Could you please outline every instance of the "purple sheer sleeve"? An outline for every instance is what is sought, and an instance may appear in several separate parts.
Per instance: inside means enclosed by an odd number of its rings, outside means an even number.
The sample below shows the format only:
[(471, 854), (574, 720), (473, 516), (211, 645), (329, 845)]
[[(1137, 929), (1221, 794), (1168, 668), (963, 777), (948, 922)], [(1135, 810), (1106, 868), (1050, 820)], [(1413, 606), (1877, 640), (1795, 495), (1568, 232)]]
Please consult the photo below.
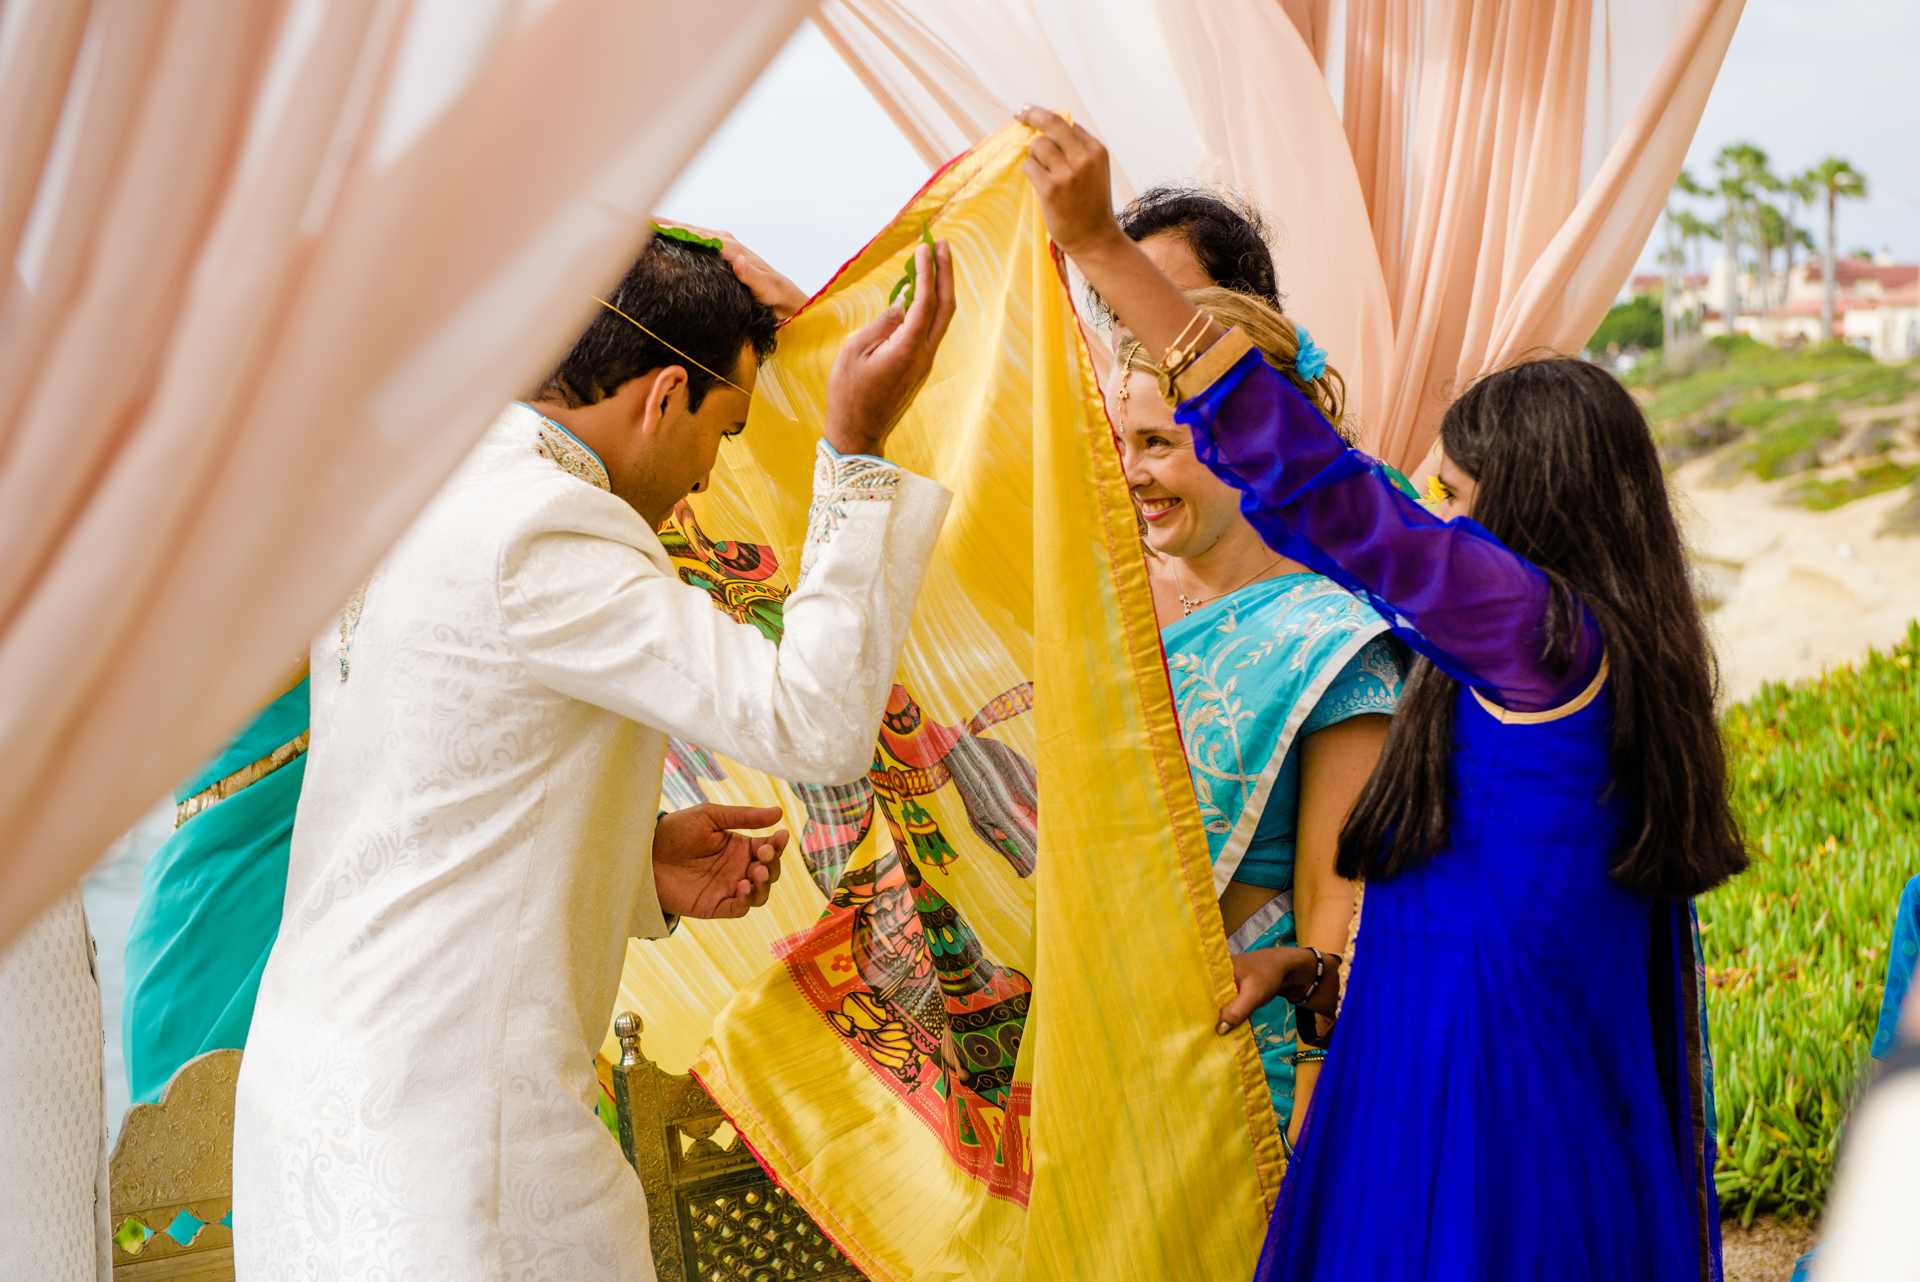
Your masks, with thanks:
[(1347, 446), (1316, 407), (1251, 349), (1200, 394), (1181, 405), (1175, 418), (1191, 431), (1198, 458), (1242, 493), (1241, 509), (1269, 547), (1336, 581), (1371, 604), (1403, 639), (1450, 675), (1517, 711), (1540, 711), (1564, 703), (1590, 683), (1599, 668), (1602, 645), (1596, 622), (1584, 608), (1570, 666), (1562, 671), (1546, 657), (1545, 632), (1552, 590), (1546, 575), (1467, 517), (1443, 522), (1393, 486), (1370, 457)]

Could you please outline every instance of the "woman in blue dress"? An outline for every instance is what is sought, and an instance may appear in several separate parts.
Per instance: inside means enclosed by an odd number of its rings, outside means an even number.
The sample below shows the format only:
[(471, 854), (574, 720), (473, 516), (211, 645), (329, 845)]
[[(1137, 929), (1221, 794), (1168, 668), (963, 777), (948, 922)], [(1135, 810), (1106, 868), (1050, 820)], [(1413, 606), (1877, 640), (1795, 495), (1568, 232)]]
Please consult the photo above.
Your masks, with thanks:
[[(1267, 548), (1239, 511), (1238, 493), (1196, 460), (1188, 434), (1159, 395), (1155, 369), (1123, 334), (1108, 387), (1108, 408), (1150, 554), (1148, 566), (1190, 772), (1214, 864), (1215, 886), (1233, 954), (1299, 945), (1338, 955), (1346, 950), (1355, 888), (1333, 870), (1339, 829), (1379, 756), (1402, 677), (1401, 649), (1378, 614), (1331, 580)], [(1298, 1046), (1293, 1005), (1277, 996), (1253, 1011), (1252, 1022), (1278, 1123), (1291, 1139), (1297, 1132), (1323, 1051)], [(1189, 294), (1203, 311), (1252, 335), (1271, 363), (1291, 369), (1299, 359), (1300, 336), (1276, 311), (1237, 292), (1210, 287)], [(1340, 418), (1340, 377), (1322, 363), (1302, 385), (1331, 419)]]
[(1112, 224), (1100, 144), (1051, 113), (1029, 110), (1021, 118), (1038, 130), (1027, 164), (1054, 239), (1166, 371), (1162, 388), (1203, 461), (1242, 493), (1242, 508), (1267, 545), (1367, 597), (1418, 655), (1378, 765), (1341, 834), (1338, 868), (1367, 882), (1351, 976), (1300, 950), (1267, 949), (1226, 1016), (1278, 993), (1339, 1018), (1256, 1274), (1259, 1279), (1390, 1282), (1397, 1279), (1679, 1282), (1720, 1276), (1693, 937), (1685, 901), (1739, 873), (1747, 859), (1726, 795), (1711, 659), (1653, 443), (1635, 404), (1608, 374), (1576, 361), (1536, 361), (1484, 378), (1449, 409), (1441, 428), (1440, 513), (1406, 500), (1243, 335), (1209, 322)]

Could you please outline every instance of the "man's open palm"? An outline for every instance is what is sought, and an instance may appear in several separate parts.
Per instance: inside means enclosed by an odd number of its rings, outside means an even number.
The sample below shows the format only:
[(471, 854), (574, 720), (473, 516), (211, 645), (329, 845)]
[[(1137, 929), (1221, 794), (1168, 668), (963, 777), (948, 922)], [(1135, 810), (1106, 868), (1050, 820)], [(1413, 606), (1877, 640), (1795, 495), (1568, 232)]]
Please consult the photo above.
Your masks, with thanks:
[(780, 857), (790, 838), (784, 828), (767, 835), (751, 835), (734, 829), (765, 828), (781, 819), (780, 809), (703, 804), (664, 815), (656, 825), (652, 851), (655, 882), (661, 908), (666, 914), (706, 919), (737, 918), (766, 903), (773, 884), (780, 875)]

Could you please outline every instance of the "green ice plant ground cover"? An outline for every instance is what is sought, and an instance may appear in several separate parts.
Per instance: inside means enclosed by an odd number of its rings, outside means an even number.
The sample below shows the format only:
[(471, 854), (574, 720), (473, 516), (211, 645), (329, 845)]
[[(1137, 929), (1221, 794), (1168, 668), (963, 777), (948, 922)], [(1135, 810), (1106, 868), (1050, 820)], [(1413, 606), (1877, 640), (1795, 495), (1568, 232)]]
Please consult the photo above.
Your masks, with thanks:
[(1920, 623), (1912, 623), (1903, 642), (1811, 681), (1788, 686), (1772, 684), (1722, 716), (1733, 799), (1755, 860), (1750, 871), (1699, 901), (1708, 984), (1707, 1007), (1715, 1064), (1719, 1151), (1717, 1180), (1725, 1218), (1748, 1223), (1760, 1211), (1807, 1218), (1820, 1212), (1831, 1178), (1839, 1131), (1862, 1078), (1880, 1002), (1894, 913), (1905, 881), (1920, 871)]
[(1787, 353), (1765, 346), (1743, 335), (1731, 340), (1712, 338), (1695, 358), (1699, 364), (1680, 373), (1654, 361), (1629, 373), (1626, 381), (1638, 389), (1666, 461), (1673, 466), (1704, 453), (1721, 451), (1719, 472), (1726, 481), (1745, 471), (1765, 480), (1804, 475), (1819, 466), (1822, 449), (1847, 436), (1840, 415), (1887, 408), (1886, 427), (1855, 438), (1850, 449), (1852, 470), (1837, 478), (1810, 477), (1797, 485), (1788, 497), (1818, 511), (1913, 482), (1920, 473), (1913, 461), (1897, 462), (1887, 456), (1897, 443), (1893, 427), (1911, 415), (1896, 406), (1920, 393), (1920, 365), (1883, 366), (1861, 351), (1836, 343)]

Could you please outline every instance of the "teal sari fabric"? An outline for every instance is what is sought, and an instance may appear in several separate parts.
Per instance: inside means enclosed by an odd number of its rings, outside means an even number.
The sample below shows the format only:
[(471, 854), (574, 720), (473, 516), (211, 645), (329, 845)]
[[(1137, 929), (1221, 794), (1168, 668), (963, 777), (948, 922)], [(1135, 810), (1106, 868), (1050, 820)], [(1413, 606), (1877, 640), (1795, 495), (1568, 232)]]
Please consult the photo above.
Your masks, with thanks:
[[(1216, 894), (1234, 879), (1281, 892), (1232, 936), (1233, 952), (1296, 943), (1292, 905), (1294, 837), (1299, 800), (1298, 742), (1319, 729), (1360, 714), (1393, 712), (1404, 672), (1399, 651), (1378, 614), (1331, 581), (1317, 574), (1299, 573), (1256, 583), (1197, 610), (1162, 631), (1188, 763), (1214, 865)], [(1255, 1012), (1252, 1023), (1276, 1113), (1284, 1128), (1292, 1113), (1295, 1039), (1292, 1005), (1278, 998)]]
[[(126, 947), (122, 1031), (130, 1094), (135, 1102), (155, 1102), (178, 1067), (213, 1048), (244, 1048), (262, 968), (279, 930), (286, 882), (289, 844), (306, 762), (304, 754), (186, 820), (148, 861)], [(299, 738), (309, 727), (308, 681), (304, 679), (260, 712), (220, 753), (175, 791), (181, 803)]]

